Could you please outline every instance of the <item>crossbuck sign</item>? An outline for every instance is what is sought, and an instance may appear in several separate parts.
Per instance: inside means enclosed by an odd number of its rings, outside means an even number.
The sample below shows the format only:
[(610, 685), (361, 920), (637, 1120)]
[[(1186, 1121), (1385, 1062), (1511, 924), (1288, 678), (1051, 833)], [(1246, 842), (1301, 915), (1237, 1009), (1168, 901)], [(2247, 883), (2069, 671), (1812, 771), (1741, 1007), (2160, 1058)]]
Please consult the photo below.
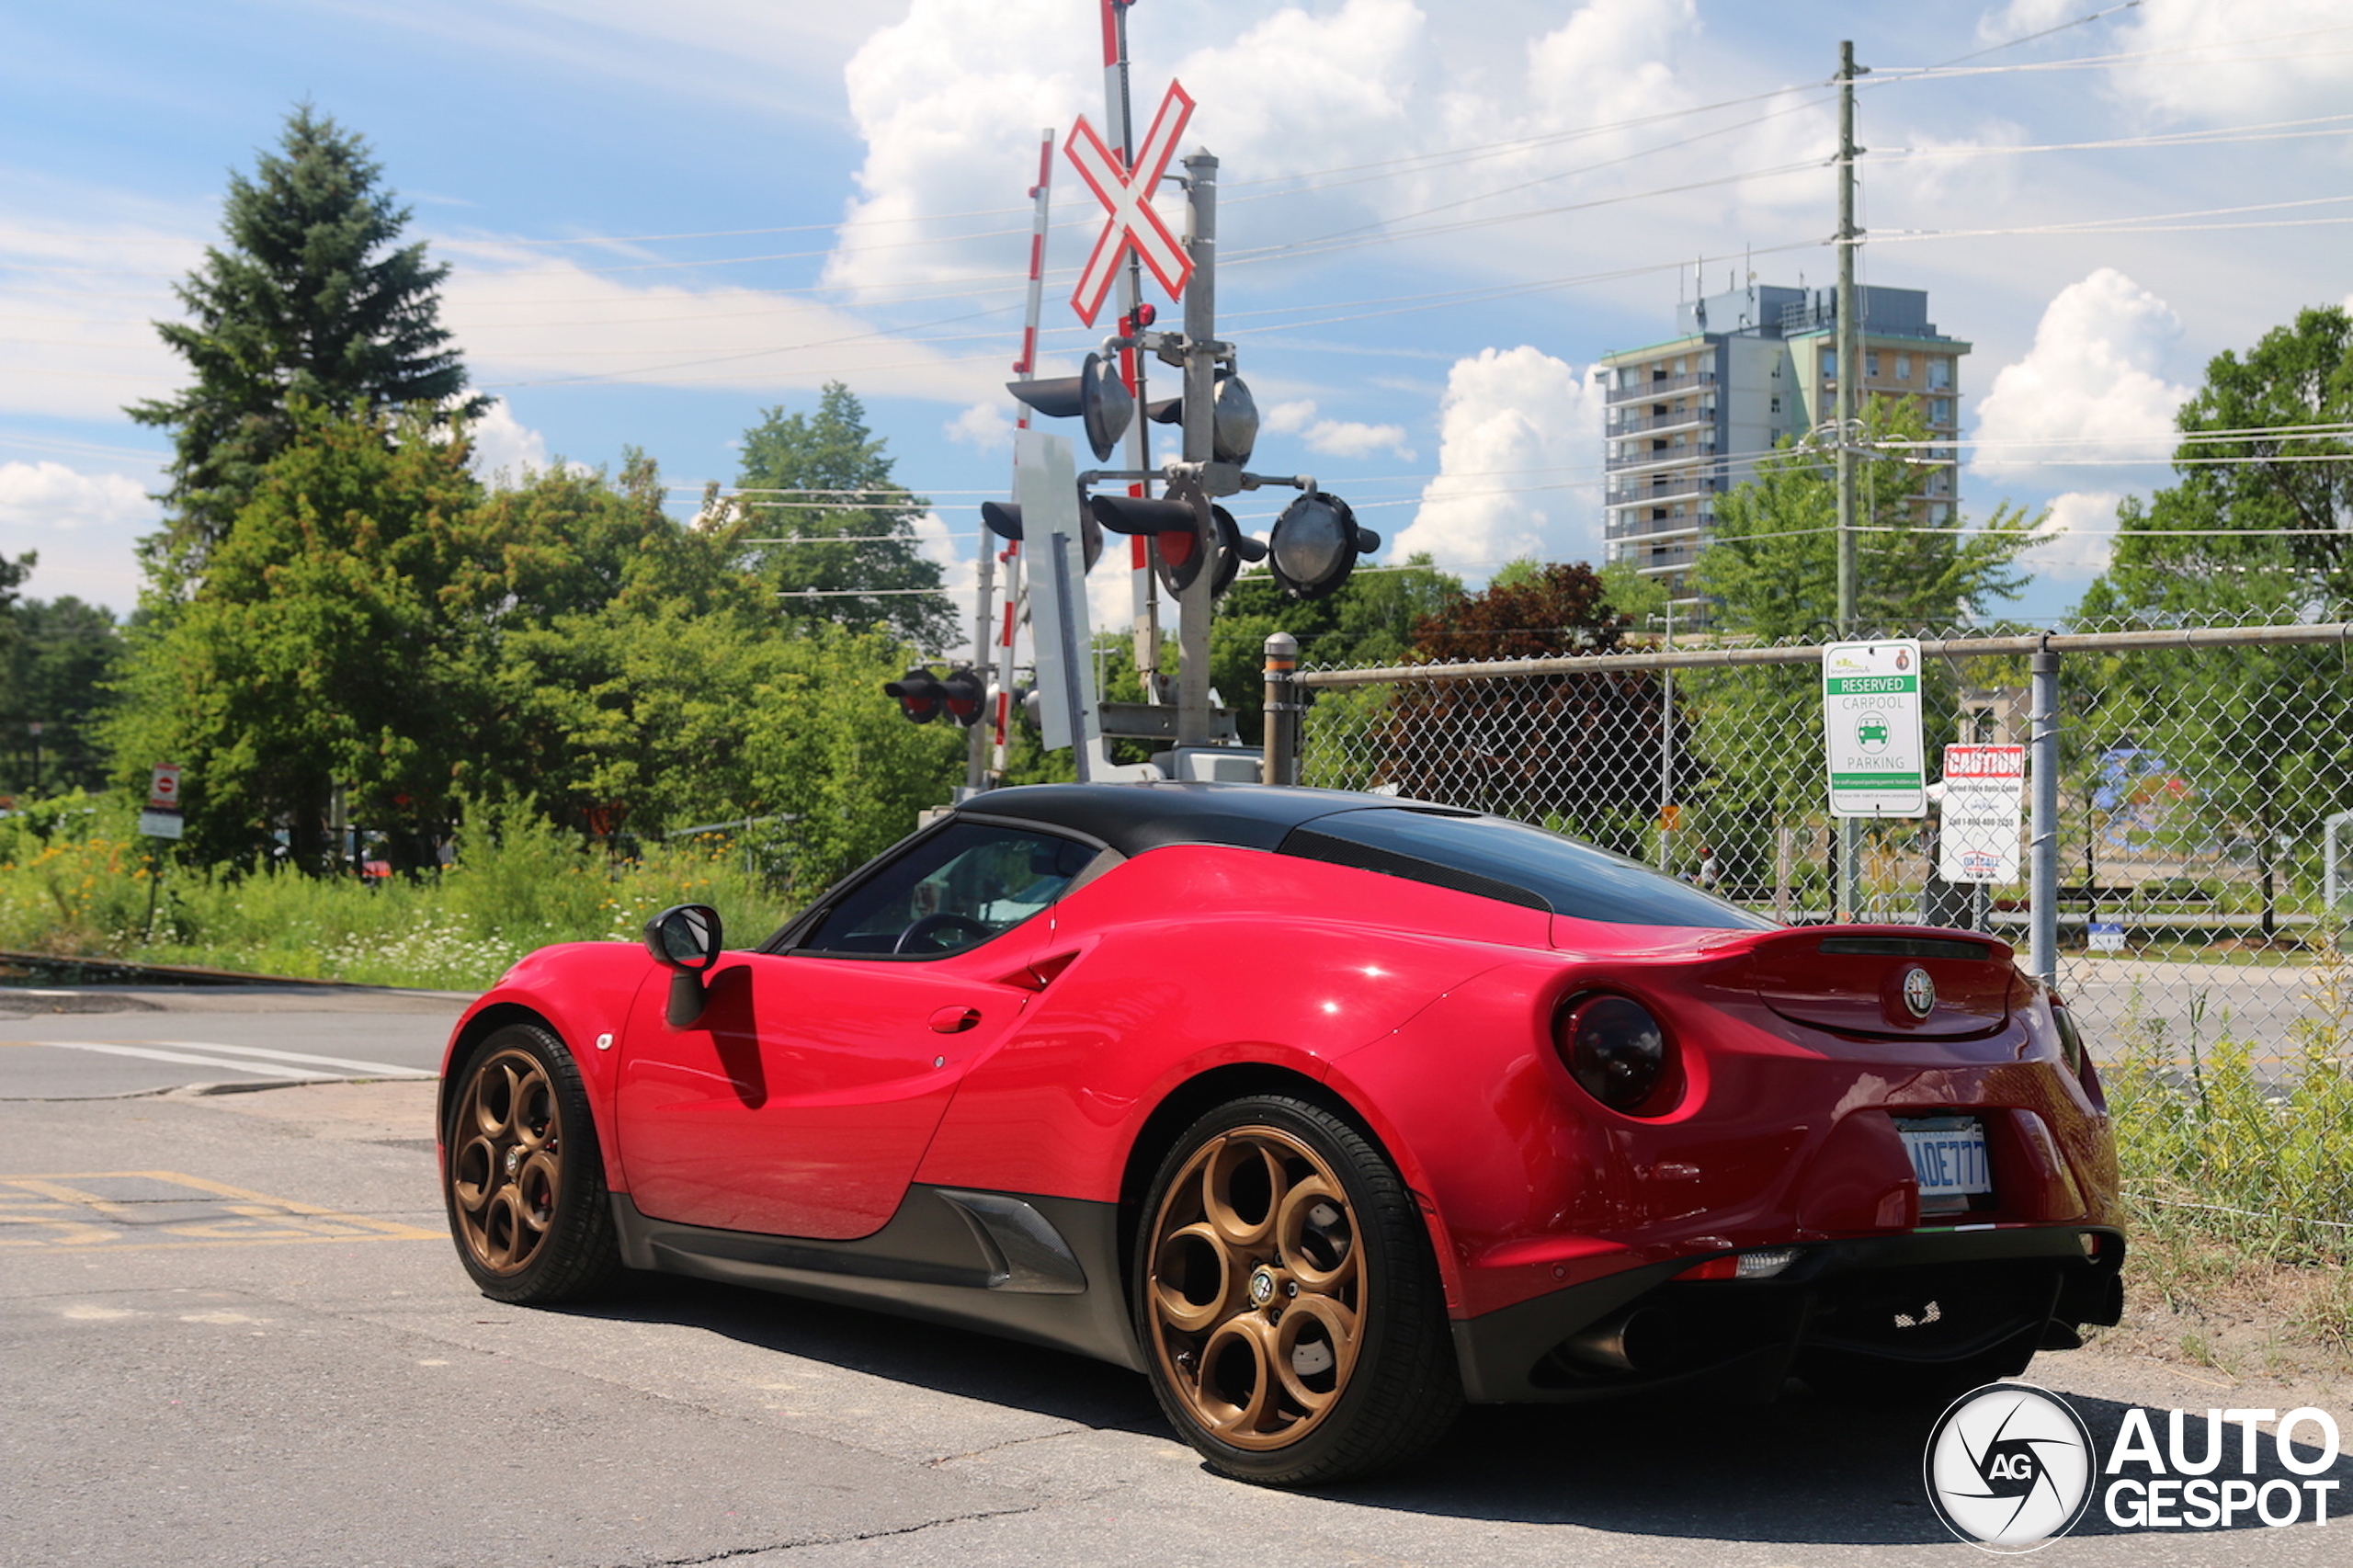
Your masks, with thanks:
[(1163, 179), (1195, 104), (1178, 83), (1172, 82), (1138, 151), (1134, 168), (1131, 171), (1121, 152), (1109, 146), (1082, 115), (1066, 141), (1065, 153), (1108, 214), (1103, 228), (1081, 273), (1070, 303), (1084, 323), (1093, 325), (1125, 255), (1131, 247), (1171, 297), (1181, 295), (1193, 267), (1189, 256), (1151, 204), (1150, 196)]

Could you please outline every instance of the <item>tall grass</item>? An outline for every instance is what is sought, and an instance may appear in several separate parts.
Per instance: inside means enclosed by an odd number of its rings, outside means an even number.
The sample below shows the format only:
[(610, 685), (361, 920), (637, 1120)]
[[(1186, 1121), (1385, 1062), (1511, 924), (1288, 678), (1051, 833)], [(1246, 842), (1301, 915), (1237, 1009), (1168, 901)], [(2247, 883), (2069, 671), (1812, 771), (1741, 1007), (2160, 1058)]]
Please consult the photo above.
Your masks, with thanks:
[(455, 863), (435, 876), (368, 884), (355, 879), (316, 879), (280, 868), (201, 868), (173, 865), (167, 846), (136, 835), (134, 814), (115, 801), (74, 796), (0, 821), (0, 949), (219, 968), (287, 976), (457, 990), (484, 989), (524, 953), (554, 941), (634, 940), (645, 918), (666, 904), (694, 901), (720, 908), (733, 944), (752, 942), (783, 919), (789, 902), (763, 879), (745, 870), (738, 853), (718, 841), (650, 846), (635, 860), (612, 860), (549, 825), (524, 806), (479, 808), (458, 841)]
[(2267, 1074), (2251, 1041), (2229, 1036), (2175, 1043), (2153, 1019), (2129, 1017), (2122, 1057), (2102, 1071), (2116, 1127), (2124, 1182), (2143, 1223), (2164, 1232), (2200, 1231), (2283, 1263), (2340, 1263), (2353, 1256), (2353, 967), (2338, 940), (2323, 944), (2312, 968), (2305, 1015), (2292, 1023), (2290, 1059)]

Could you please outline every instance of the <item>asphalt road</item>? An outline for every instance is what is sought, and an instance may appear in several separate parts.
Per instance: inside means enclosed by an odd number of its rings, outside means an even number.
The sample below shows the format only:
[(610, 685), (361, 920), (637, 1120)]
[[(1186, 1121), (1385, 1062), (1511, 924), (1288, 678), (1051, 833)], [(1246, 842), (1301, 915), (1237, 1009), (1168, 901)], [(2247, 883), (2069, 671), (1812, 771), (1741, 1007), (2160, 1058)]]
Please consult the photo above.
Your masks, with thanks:
[[(1774, 1406), (1474, 1410), (1438, 1453), (1408, 1473), (1317, 1495), (1274, 1494), (1215, 1478), (1165, 1429), (1140, 1378), (1056, 1352), (699, 1282), (647, 1278), (597, 1307), (555, 1312), (497, 1306), (471, 1290), (444, 1235), (430, 1149), (429, 1081), (334, 1082), (239, 1094), (26, 1098), (25, 1089), (39, 1047), (0, 1054), (0, 1562), (51, 1565), (792, 1564), (1691, 1564), (1710, 1567), (1984, 1561), (1946, 1535), (1924, 1503), (1919, 1461), (1928, 1415), (1834, 1407), (1794, 1389)], [(415, 1011), (83, 1015), (11, 1032), (85, 1041), (189, 1040), (399, 1063), (426, 1051), (453, 1006)], [(2346, 1390), (2265, 1388), (2092, 1351), (2044, 1357), (2030, 1376), (2074, 1399), (2104, 1443), (2129, 1408), (2325, 1405), (2353, 1435)], [(2353, 1562), (2353, 1526), (2122, 1532), (2096, 1514), (2040, 1562), (2313, 1565)], [(106, 1074), (210, 1066), (91, 1057), (84, 1087)], [(2329, 1471), (2353, 1495), (2353, 1460)]]
[(472, 994), (387, 991), (374, 988), (229, 987), (174, 988), (0, 988), (0, 1098), (77, 1098), (144, 1094), (198, 1083), (244, 1085), (434, 1075), (451, 1027)]

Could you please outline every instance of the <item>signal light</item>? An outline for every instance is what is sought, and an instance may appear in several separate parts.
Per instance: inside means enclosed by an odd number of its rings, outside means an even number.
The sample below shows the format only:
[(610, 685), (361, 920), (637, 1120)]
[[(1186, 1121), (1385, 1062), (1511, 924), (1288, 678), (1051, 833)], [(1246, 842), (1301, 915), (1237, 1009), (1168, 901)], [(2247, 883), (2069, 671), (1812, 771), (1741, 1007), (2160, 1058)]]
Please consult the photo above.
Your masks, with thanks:
[(943, 685), (927, 667), (910, 667), (900, 680), (884, 683), (883, 690), (885, 694), (898, 700), (904, 717), (915, 723), (929, 723), (945, 707), (947, 692)]
[(1628, 1115), (1651, 1114), (1669, 1085), (1667, 1049), (1662, 1026), (1643, 1006), (1625, 996), (1604, 994), (1587, 996), (1563, 1011), (1555, 1025), (1555, 1050), (1579, 1085), (1604, 1106)]
[(1133, 394), (1120, 376), (1115, 361), (1090, 352), (1078, 376), (1008, 382), (1007, 389), (1020, 402), (1046, 417), (1081, 417), (1090, 449), (1098, 460), (1108, 460), (1132, 420), (1136, 405)]
[[(1259, 416), (1253, 394), (1238, 374), (1226, 369), (1216, 372), (1212, 405), (1212, 454), (1215, 460), (1241, 464), (1249, 461), (1259, 429)], [(1154, 423), (1182, 425), (1182, 397), (1156, 400), (1146, 405), (1146, 416)]]
[(1278, 517), (1271, 532), (1268, 550), (1269, 566), (1279, 585), (1293, 598), (1313, 599), (1331, 595), (1347, 582), (1359, 556), (1379, 549), (1380, 536), (1357, 525), (1351, 508), (1339, 497), (1320, 492), (1300, 495)]
[(944, 713), (968, 729), (981, 719), (987, 699), (984, 679), (969, 667), (958, 666), (942, 678), (926, 666), (910, 667), (901, 679), (883, 684), (884, 693), (899, 701), (903, 716), (914, 723), (927, 723)]
[[(985, 501), (980, 508), (984, 527), (999, 537), (1016, 542), (1023, 540), (1022, 507), (1017, 504)], [(1082, 572), (1090, 571), (1103, 552), (1104, 543), (1101, 527), (1091, 513), (1081, 508), (1081, 536), (1083, 550)]]

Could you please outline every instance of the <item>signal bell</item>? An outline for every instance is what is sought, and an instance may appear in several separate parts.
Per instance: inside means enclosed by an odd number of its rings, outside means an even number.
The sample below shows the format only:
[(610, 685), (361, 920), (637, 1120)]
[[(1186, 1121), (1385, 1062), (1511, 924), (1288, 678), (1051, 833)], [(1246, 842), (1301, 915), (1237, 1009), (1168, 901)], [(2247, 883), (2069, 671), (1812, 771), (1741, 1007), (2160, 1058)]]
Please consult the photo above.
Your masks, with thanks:
[[(1215, 460), (1237, 464), (1246, 463), (1252, 455), (1259, 427), (1259, 416), (1253, 395), (1239, 375), (1229, 369), (1221, 369), (1216, 372), (1212, 409), (1212, 454)], [(1182, 426), (1182, 397), (1156, 400), (1146, 405), (1146, 416), (1154, 423)]]
[[(1022, 507), (1017, 504), (988, 502), (982, 504), (981, 513), (984, 527), (999, 537), (1016, 542), (1023, 540)], [(1083, 547), (1083, 572), (1090, 571), (1102, 554), (1104, 547), (1102, 529), (1094, 515), (1081, 507), (1081, 537)]]
[(1379, 535), (1356, 525), (1351, 508), (1339, 497), (1318, 492), (1303, 494), (1292, 501), (1276, 519), (1269, 540), (1268, 558), (1271, 573), (1287, 594), (1297, 599), (1313, 599), (1329, 596), (1347, 582), (1359, 556), (1380, 548)]
[(1051, 418), (1081, 417), (1088, 444), (1097, 460), (1108, 460), (1132, 420), (1135, 405), (1133, 394), (1120, 377), (1115, 361), (1098, 354), (1089, 353), (1078, 376), (1008, 382), (1007, 389), (1020, 403)]

